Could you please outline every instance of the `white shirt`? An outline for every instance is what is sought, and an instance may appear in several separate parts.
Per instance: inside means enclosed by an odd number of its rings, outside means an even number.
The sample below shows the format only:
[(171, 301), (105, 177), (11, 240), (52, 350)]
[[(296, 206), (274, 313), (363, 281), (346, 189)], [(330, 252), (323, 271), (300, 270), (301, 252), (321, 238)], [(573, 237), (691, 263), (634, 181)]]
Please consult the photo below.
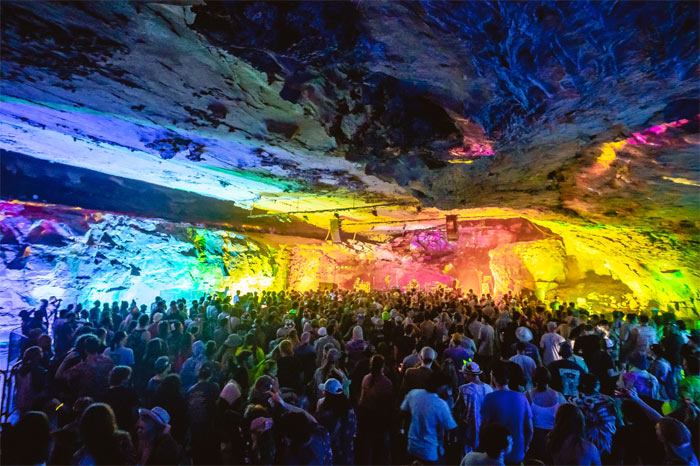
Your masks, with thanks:
[(543, 350), (543, 364), (546, 366), (552, 362), (561, 359), (559, 355), (559, 343), (566, 341), (562, 336), (556, 333), (545, 333), (541, 338), (540, 342), (540, 346)]
[(411, 422), (408, 435), (408, 452), (415, 456), (428, 461), (437, 461), (441, 448), (439, 435), (441, 431), (455, 429), (457, 425), (446, 402), (435, 393), (431, 393), (423, 389), (414, 389), (407, 394), (401, 405), (401, 410), (411, 412)]

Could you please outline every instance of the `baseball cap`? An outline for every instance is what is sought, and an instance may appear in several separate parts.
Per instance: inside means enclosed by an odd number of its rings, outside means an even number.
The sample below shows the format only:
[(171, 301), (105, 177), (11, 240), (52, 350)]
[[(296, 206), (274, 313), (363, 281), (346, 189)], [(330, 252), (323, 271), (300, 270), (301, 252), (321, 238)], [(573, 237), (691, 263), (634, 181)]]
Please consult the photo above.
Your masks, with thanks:
[(333, 378), (329, 378), (325, 383), (321, 384), (319, 388), (323, 391), (328, 393), (335, 394), (342, 394), (343, 392), (342, 385), (338, 380)]

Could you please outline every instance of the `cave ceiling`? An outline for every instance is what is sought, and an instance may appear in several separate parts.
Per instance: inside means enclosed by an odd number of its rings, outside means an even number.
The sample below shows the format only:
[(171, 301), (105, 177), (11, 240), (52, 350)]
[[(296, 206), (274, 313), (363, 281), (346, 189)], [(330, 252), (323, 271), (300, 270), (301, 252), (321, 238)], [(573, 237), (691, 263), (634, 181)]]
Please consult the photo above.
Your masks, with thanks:
[[(203, 1), (137, 2), (5, 2), (1, 2), (2, 27), (0, 145), (6, 158), (12, 153), (226, 201), (255, 214), (297, 212), (296, 218), (325, 228), (334, 210), (341, 209), (347, 231), (399, 228), (417, 218), (437, 225), (448, 211), (468, 217), (509, 217), (523, 215), (538, 219), (649, 230), (696, 242), (700, 201), (698, 117), (698, 10), (696, 2), (207, 2)], [(3, 198), (27, 195), (3, 190)]]

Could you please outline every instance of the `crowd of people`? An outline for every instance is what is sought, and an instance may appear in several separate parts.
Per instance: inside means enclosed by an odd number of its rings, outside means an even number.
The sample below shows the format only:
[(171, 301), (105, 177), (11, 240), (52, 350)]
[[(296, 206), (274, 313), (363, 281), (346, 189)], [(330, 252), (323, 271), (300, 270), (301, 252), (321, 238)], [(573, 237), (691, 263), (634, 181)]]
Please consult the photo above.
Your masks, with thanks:
[(697, 464), (700, 393), (700, 335), (670, 313), (593, 313), (556, 300), (544, 303), (531, 296), (506, 294), (497, 298), (466, 291), (438, 288), (379, 291), (340, 290), (213, 294), (193, 301), (156, 299), (153, 303), (120, 302), (64, 305), (54, 300), (22, 315), (25, 338), (15, 380), (18, 421), (2, 428), (2, 464), (336, 464), (441, 464), (484, 465), (523, 464)]

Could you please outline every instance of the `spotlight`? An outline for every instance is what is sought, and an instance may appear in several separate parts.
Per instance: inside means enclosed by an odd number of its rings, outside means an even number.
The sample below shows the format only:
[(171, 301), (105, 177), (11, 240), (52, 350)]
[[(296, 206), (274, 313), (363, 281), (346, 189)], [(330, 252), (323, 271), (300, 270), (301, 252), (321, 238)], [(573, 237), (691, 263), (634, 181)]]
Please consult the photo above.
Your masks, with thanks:
[(378, 212), (376, 208), (372, 208), (370, 212), (371, 212), (373, 216), (378, 216)]
[(416, 207), (417, 213), (421, 213), (422, 211), (422, 205), (417, 205)]
[(337, 220), (338, 218), (339, 220), (340, 216), (338, 212), (334, 212), (334, 216)]

